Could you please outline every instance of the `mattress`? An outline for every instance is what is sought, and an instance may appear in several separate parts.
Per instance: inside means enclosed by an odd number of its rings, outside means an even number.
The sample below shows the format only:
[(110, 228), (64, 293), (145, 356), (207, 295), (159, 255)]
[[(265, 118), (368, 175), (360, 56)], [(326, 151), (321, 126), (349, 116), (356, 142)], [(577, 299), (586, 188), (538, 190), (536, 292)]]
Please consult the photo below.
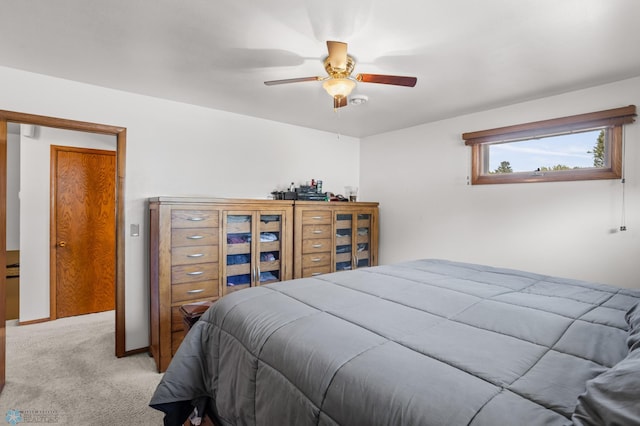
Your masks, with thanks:
[(611, 419), (640, 424), (640, 415), (635, 391), (640, 385), (640, 320), (640, 291), (495, 267), (432, 259), (426, 259), (276, 283), (235, 292), (216, 302), (192, 328), (175, 355), (149, 404), (167, 413), (165, 424), (180, 424), (193, 408), (207, 409), (220, 425), (324, 425), (541, 425), (602, 424)]

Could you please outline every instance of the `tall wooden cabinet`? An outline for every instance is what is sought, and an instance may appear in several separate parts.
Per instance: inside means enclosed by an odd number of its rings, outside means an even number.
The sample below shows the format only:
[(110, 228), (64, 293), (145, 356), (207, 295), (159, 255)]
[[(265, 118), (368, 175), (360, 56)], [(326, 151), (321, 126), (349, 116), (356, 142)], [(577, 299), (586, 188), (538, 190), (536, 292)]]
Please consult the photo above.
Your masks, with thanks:
[(183, 338), (183, 322), (179, 310), (183, 304), (204, 301), (213, 301), (234, 290), (292, 278), (293, 232), (293, 201), (287, 201), (157, 197), (149, 199), (150, 229), (150, 351), (160, 372), (165, 371)]
[(295, 201), (294, 256), (294, 278), (309, 277), (331, 272), (355, 269), (362, 267), (378, 265), (378, 203), (366, 202), (340, 202), (330, 203)]

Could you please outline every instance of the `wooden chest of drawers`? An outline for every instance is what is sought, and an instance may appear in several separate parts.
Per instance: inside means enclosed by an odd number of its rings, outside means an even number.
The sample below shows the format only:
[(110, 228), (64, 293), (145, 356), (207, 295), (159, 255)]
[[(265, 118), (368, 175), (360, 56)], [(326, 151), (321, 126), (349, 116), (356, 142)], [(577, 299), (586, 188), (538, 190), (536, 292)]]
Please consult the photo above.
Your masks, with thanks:
[(295, 222), (294, 237), (294, 278), (310, 277), (326, 273), (377, 265), (378, 231), (378, 203), (364, 202), (337, 202), (329, 203), (302, 201), (296, 201), (294, 207)]

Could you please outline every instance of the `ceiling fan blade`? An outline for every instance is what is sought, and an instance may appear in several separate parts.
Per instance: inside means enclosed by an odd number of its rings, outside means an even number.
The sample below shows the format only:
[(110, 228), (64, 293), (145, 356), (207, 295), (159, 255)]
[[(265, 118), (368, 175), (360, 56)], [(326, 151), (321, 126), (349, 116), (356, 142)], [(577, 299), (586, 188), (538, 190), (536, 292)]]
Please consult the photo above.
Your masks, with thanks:
[(370, 74), (359, 74), (355, 77), (358, 81), (370, 83), (376, 83), (394, 85), (410, 87), (414, 87), (417, 82), (417, 77), (397, 76), (390, 75)]
[(295, 78), (278, 80), (266, 81), (263, 83), (268, 86), (283, 84), (302, 82), (309, 81), (319, 81), (323, 79), (324, 78), (316, 76), (314, 77), (307, 77)]
[(336, 69), (345, 70), (347, 65), (347, 43), (340, 42), (336, 41), (327, 41), (327, 46), (329, 55), (328, 56), (329, 63), (330, 63), (332, 68)]
[(336, 95), (333, 100), (334, 100), (334, 109), (335, 109), (347, 106), (347, 98), (346, 96), (342, 96)]

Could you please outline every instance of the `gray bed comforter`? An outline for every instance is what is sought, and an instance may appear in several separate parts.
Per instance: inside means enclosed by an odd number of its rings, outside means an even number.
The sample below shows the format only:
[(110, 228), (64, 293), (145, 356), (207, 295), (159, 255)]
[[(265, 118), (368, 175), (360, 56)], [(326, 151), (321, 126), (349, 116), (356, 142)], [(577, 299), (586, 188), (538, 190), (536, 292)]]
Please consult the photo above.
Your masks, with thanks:
[[(623, 361), (630, 354), (629, 312), (640, 299), (639, 291), (498, 268), (439, 260), (420, 260), (284, 282), (234, 292), (214, 304), (193, 327), (178, 350), (149, 404), (170, 414), (176, 403), (207, 401), (221, 425), (367, 425), (537, 425), (600, 424), (595, 417), (610, 415), (589, 413), (588, 407), (575, 414), (579, 396), (587, 391), (587, 384)], [(640, 381), (632, 383), (634, 400)]]

